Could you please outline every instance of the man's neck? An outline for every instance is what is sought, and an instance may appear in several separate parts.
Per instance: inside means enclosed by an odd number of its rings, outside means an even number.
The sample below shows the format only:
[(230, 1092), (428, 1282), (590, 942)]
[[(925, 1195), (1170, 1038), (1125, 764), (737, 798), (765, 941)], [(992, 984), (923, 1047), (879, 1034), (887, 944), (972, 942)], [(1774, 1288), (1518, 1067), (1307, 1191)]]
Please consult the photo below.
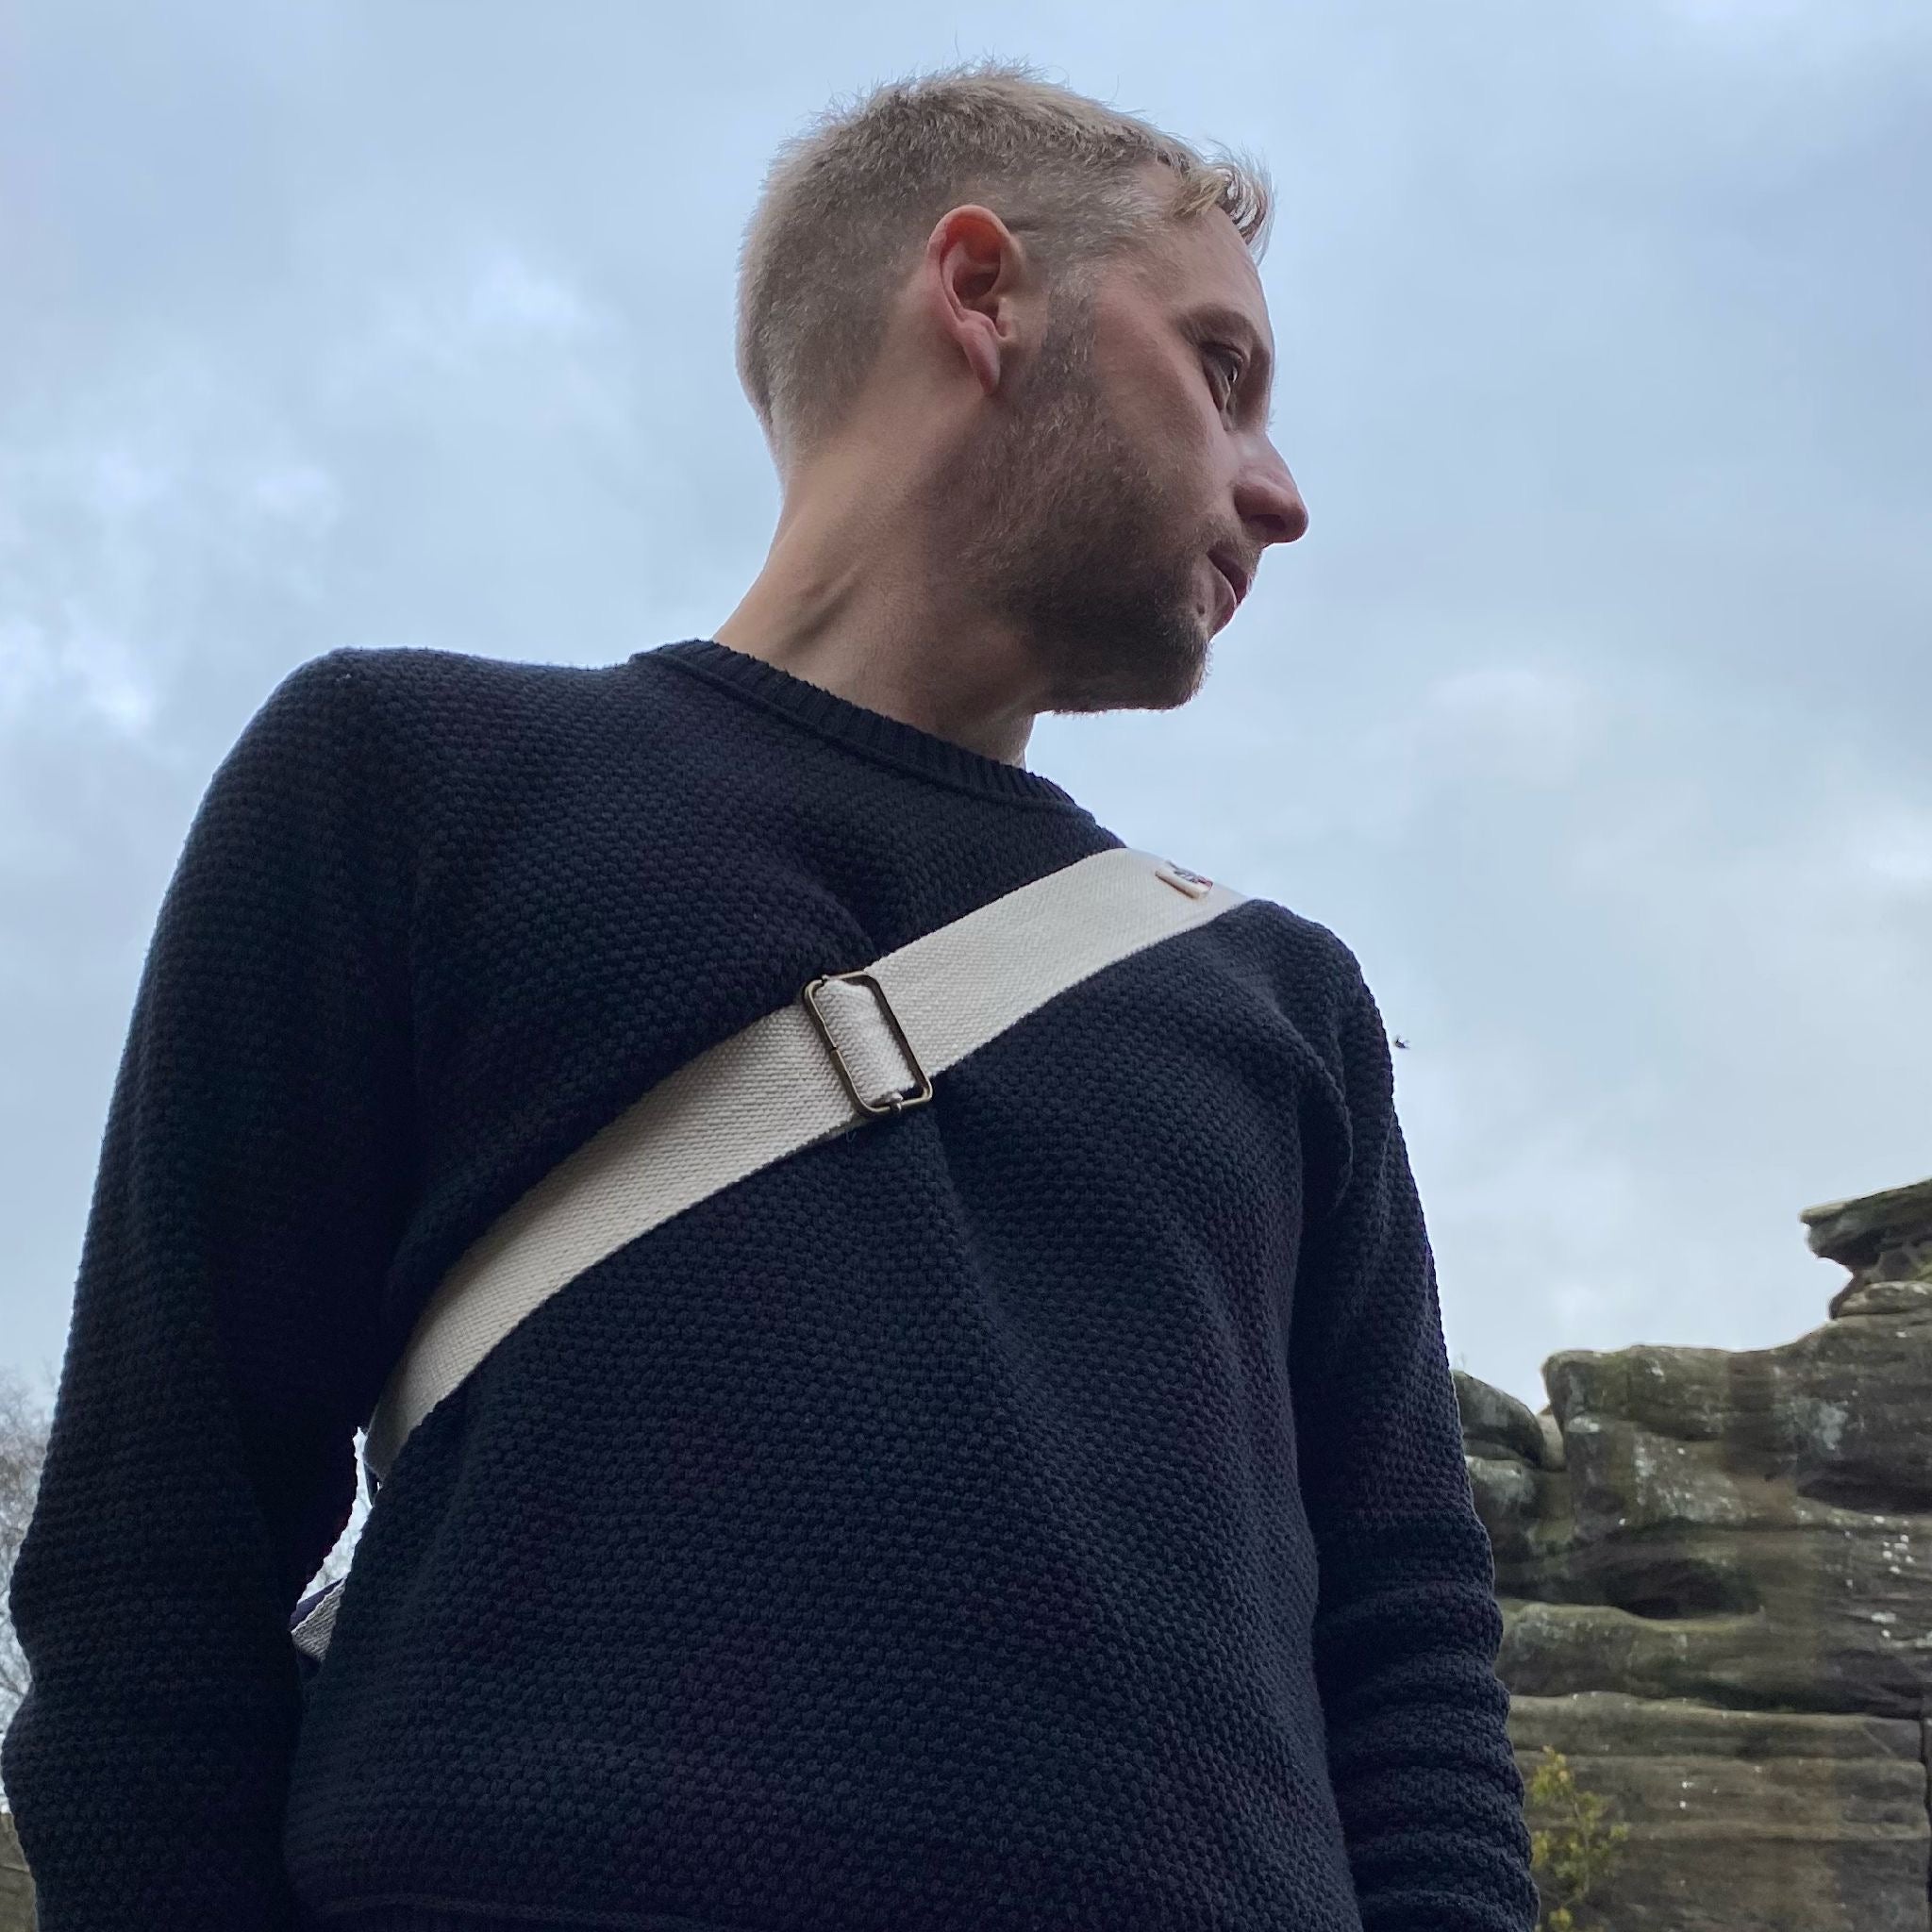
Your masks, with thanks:
[(1032, 675), (1017, 638), (988, 617), (950, 608), (931, 595), (934, 573), (905, 561), (912, 546), (893, 542), (876, 525), (866, 533), (874, 542), (844, 541), (802, 515), (780, 529), (761, 574), (711, 638), (848, 700), (978, 753), (1022, 768), (1037, 708), (1027, 702)]

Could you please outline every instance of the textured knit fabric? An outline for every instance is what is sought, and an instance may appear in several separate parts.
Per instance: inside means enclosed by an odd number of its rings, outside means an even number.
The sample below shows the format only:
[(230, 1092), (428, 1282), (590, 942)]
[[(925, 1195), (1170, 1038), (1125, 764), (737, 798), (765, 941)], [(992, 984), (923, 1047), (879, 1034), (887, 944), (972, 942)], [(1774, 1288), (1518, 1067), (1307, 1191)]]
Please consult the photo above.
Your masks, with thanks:
[(824, 1141), (724, 1190), (608, 1258), (538, 1309), (412, 1434), (374, 1502), (322, 1672), (303, 1689), (287, 1622), (353, 1505), (356, 1435), (439, 1277), (519, 1194), (665, 1074), (834, 971), (849, 970), (1118, 839), (1050, 780), (934, 737), (706, 639), (587, 670), (403, 651), (332, 653), (284, 682), (215, 775), (159, 917), (109, 1114), (41, 1494), (10, 1592), (33, 1687), (5, 1738), (4, 1772), (49, 1932), (477, 1932), (544, 1925), (723, 1932), (1525, 1932), (1536, 1916), (1488, 1541), (1471, 1499), (1427, 1237), (1394, 1112), (1386, 1033), (1352, 953), (1323, 926), (1261, 897), (1105, 969), (940, 1075), (933, 1103)]

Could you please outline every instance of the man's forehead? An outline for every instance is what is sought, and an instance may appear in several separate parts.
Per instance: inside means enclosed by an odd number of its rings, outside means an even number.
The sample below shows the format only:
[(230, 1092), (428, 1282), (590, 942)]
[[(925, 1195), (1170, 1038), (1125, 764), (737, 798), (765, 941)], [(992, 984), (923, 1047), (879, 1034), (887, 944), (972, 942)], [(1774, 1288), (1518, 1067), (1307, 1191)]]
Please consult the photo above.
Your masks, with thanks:
[(1171, 226), (1147, 249), (1139, 266), (1143, 287), (1170, 309), (1177, 323), (1224, 325), (1253, 338), (1265, 356), (1273, 344), (1266, 300), (1252, 258), (1227, 216), (1212, 211), (1194, 221)]

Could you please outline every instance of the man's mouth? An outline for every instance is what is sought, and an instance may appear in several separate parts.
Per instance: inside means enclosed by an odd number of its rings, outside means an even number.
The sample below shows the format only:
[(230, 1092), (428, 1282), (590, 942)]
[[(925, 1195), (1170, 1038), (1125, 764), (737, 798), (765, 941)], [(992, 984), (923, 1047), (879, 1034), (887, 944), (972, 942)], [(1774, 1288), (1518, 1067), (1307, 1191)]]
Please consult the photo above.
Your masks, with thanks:
[(1245, 596), (1249, 580), (1245, 572), (1238, 560), (1225, 551), (1217, 551), (1209, 554), (1209, 561), (1227, 583), (1236, 608), (1240, 607)]

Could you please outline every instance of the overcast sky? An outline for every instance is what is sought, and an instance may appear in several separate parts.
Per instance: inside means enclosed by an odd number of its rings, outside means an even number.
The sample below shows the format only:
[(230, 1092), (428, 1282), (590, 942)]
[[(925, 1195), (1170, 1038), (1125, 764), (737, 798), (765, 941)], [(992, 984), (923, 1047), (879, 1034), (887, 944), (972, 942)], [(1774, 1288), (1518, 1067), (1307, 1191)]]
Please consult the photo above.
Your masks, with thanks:
[(716, 628), (764, 560), (777, 493), (730, 355), (735, 249), (772, 148), (823, 106), (904, 73), (992, 53), (1273, 169), (1281, 205), (1262, 274), (1279, 349), (1275, 435), (1311, 509), (1307, 536), (1274, 552), (1184, 710), (1041, 721), (1027, 757), (1124, 839), (1322, 920), (1356, 949), (1395, 1034), (1399, 1102), (1434, 1237), (1451, 1355), (1538, 1407), (1552, 1351), (1657, 1342), (1762, 1348), (1819, 1324), (1842, 1273), (1806, 1251), (1800, 1208), (1932, 1174), (1932, 9), (1922, 0), (1627, 0), (1623, 6), (988, 4), (952, 15), (904, 6), (319, 6), (26, 0), (0, 44), (0, 1163), (5, 1175), (0, 1366), (58, 1371), (99, 1138), (142, 955), (190, 816), (219, 758), (284, 673), (333, 646), (413, 644), (588, 664)]

